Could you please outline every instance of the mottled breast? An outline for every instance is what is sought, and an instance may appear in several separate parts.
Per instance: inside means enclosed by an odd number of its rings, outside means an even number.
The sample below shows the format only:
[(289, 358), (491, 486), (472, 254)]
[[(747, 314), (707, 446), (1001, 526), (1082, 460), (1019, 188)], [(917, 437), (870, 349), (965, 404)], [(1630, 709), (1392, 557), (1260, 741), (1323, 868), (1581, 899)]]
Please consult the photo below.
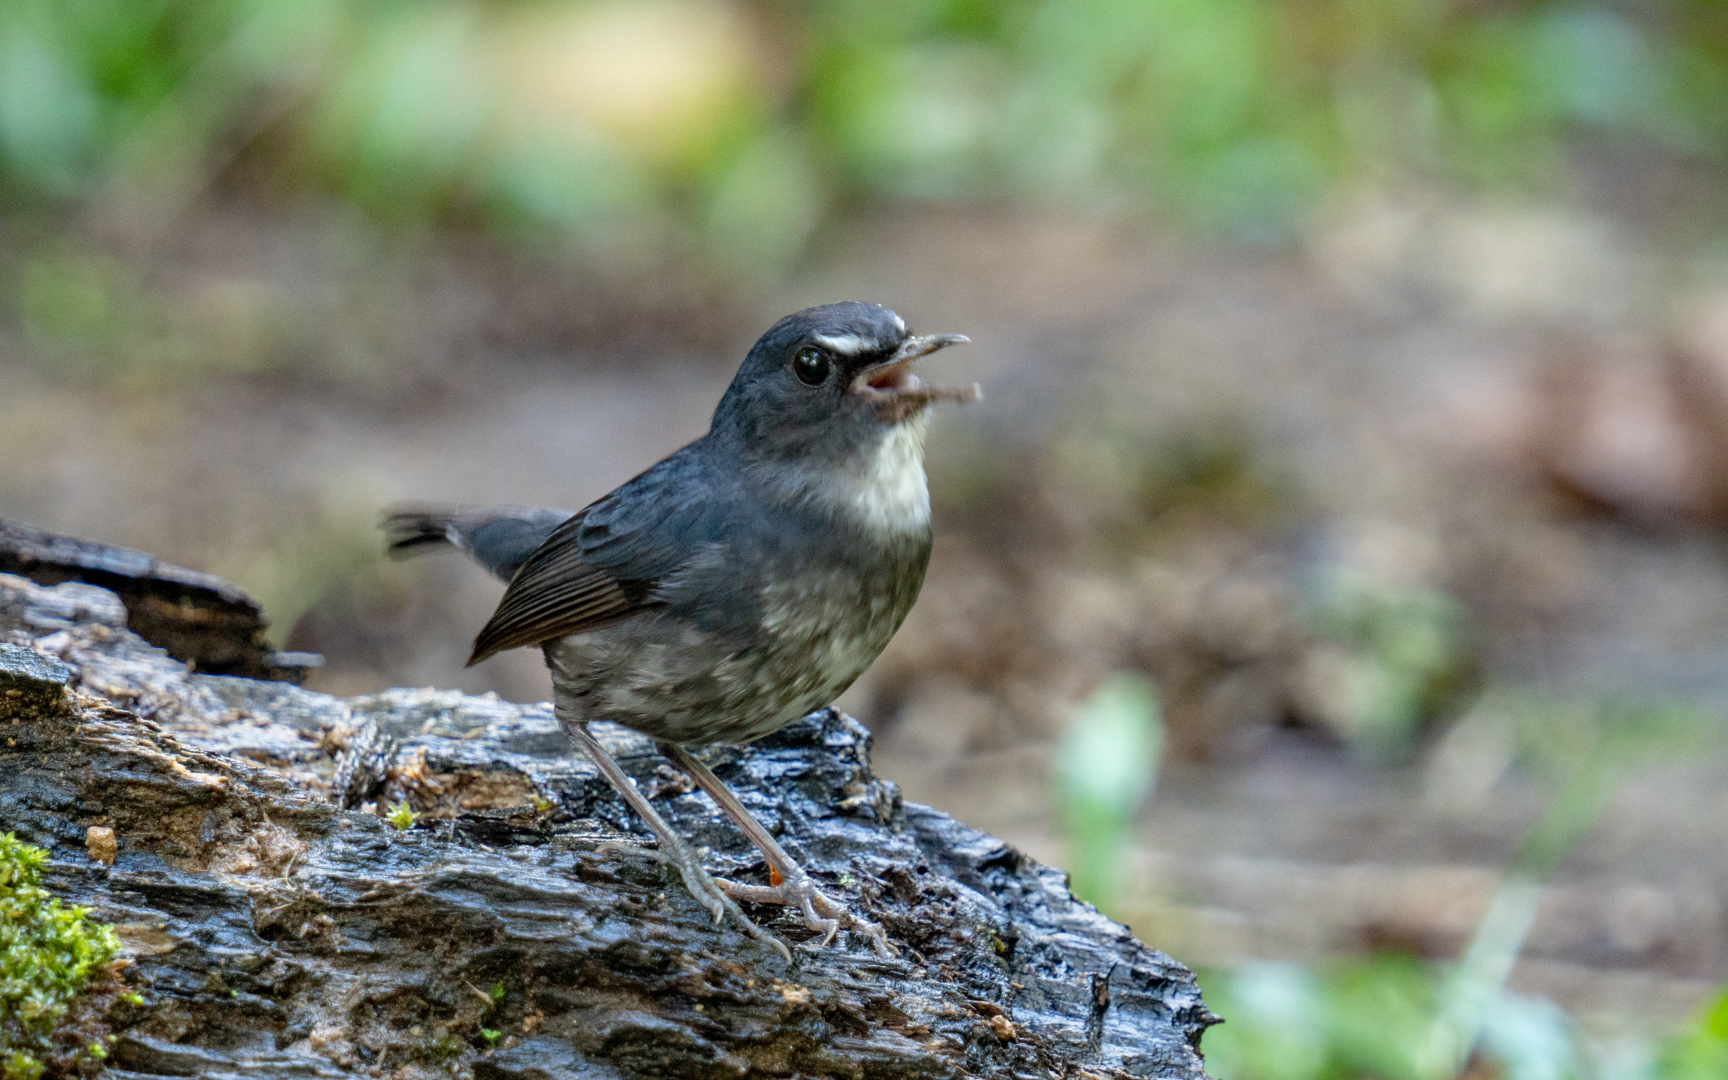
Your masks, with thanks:
[(546, 647), (560, 713), (571, 718), (612, 720), (659, 739), (692, 744), (753, 741), (834, 700), (868, 668), (896, 632), (916, 598), (928, 563), (928, 536), (872, 546), (872, 557), (854, 556), (847, 564), (819, 561), (782, 574), (740, 573), (753, 584), (754, 602), (744, 605), (752, 622), (708, 619), (681, 608), (658, 609), (606, 628), (568, 637)]
[(765, 493), (735, 515), (736, 531), (725, 541), (699, 554), (664, 587), (664, 605), (609, 627), (566, 638), (546, 648), (561, 714), (576, 718), (613, 720), (657, 738), (683, 743), (748, 742), (832, 701), (871, 665), (901, 625), (921, 589), (930, 551), (929, 501), (922, 464), (922, 416), (884, 431), (881, 442), (847, 468), (821, 473), (788, 471), (779, 490)]

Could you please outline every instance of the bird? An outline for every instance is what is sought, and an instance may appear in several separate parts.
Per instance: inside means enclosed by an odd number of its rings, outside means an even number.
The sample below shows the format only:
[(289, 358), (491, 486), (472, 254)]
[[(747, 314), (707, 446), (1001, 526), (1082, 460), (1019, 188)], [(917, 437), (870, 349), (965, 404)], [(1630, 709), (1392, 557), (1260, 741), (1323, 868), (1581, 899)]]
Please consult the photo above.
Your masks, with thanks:
[[(922, 587), (932, 548), (931, 506), (924, 462), (925, 436), (934, 404), (977, 400), (981, 389), (932, 386), (913, 372), (916, 360), (970, 339), (958, 334), (914, 335), (899, 314), (876, 304), (845, 300), (782, 317), (753, 344), (715, 409), (708, 432), (579, 511), (517, 506), (483, 508), (400, 506), (385, 513), (388, 550), (398, 557), (455, 546), (508, 585), (496, 610), (476, 636), (469, 665), (516, 647), (540, 647), (552, 676), (554, 712), (562, 728), (656, 836), (660, 852), (718, 924), (729, 915), (750, 935), (791, 958), (785, 943), (747, 918), (737, 901), (788, 906), (829, 946), (842, 927), (863, 934), (880, 956), (896, 954), (882, 929), (829, 897), (693, 752), (705, 744), (748, 744), (833, 701), (872, 664), (904, 621)], [(589, 731), (595, 721), (611, 721), (641, 733), (713, 800), (759, 850), (770, 871), (767, 886), (714, 878)]]

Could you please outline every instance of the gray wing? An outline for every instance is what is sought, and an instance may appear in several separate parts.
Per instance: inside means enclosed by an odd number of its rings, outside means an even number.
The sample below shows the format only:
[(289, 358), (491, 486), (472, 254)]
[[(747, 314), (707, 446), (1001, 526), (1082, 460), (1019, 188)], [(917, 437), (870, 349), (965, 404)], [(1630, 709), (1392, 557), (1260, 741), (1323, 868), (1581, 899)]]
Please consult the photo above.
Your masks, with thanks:
[(477, 636), (470, 665), (506, 649), (537, 644), (608, 625), (663, 603), (659, 586), (703, 546), (721, 541), (724, 531), (722, 490), (694, 445), (670, 457), (560, 524), (520, 567), (491, 619)]
[(478, 509), (402, 506), (388, 511), (383, 521), (391, 556), (403, 559), (446, 543), (463, 551), (501, 580), (508, 582), (534, 551), (544, 543), (559, 526), (573, 517), (569, 510), (532, 507), (495, 507)]

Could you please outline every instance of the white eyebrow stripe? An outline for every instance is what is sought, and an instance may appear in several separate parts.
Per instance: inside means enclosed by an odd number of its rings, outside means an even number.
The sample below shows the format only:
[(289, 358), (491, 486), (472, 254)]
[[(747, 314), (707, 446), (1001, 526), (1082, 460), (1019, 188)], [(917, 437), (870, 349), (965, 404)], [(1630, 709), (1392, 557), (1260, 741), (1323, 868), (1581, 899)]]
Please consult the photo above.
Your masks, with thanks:
[(896, 313), (894, 316), (894, 321), (899, 332), (903, 335), (907, 332), (907, 327), (903, 319)]
[(857, 334), (827, 335), (812, 335), (813, 340), (840, 354), (851, 356), (857, 356), (877, 347), (874, 341), (863, 338)]

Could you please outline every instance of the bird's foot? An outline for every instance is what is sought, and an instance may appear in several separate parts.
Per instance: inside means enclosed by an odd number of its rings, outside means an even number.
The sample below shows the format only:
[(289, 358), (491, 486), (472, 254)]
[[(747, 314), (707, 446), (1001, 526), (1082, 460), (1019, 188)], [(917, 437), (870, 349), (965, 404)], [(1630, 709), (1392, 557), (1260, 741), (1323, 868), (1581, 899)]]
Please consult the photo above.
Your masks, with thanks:
[(800, 872), (769, 886), (760, 886), (723, 879), (714, 879), (716, 885), (732, 900), (792, 907), (800, 911), (809, 927), (823, 934), (818, 947), (828, 946), (842, 926), (857, 931), (869, 939), (878, 956), (890, 959), (899, 955), (889, 943), (882, 927), (856, 915), (821, 891), (807, 874)]
[(792, 959), (789, 947), (776, 936), (760, 928), (747, 916), (723, 887), (725, 883), (713, 877), (700, 863), (694, 852), (682, 843), (661, 853), (661, 857), (677, 869), (687, 889), (698, 902), (710, 912), (716, 925), (722, 923), (727, 915), (731, 916), (745, 934), (777, 950), (789, 964)]
[(702, 866), (696, 853), (677, 835), (589, 730), (585, 722), (565, 719), (564, 729), (655, 835), (659, 843), (658, 858), (676, 868), (692, 896), (710, 912), (718, 926), (729, 913), (746, 935), (774, 948), (790, 963), (793, 957), (784, 942), (755, 925)]

